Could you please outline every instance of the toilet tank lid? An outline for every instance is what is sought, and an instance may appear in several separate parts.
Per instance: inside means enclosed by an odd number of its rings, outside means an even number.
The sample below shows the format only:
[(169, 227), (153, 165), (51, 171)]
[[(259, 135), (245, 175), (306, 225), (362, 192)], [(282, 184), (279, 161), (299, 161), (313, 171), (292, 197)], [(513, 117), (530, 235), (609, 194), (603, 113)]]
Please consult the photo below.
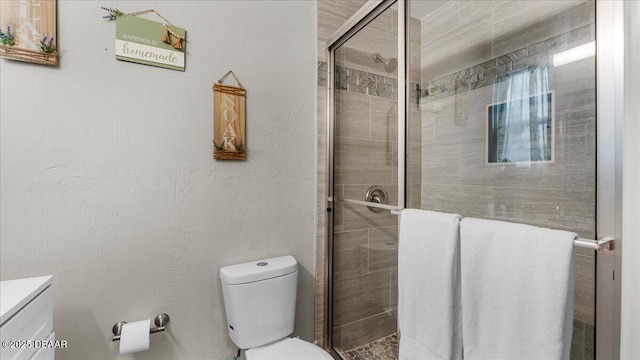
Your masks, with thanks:
[(292, 255), (272, 258), (248, 262), (224, 267), (220, 269), (220, 277), (223, 282), (232, 285), (254, 282), (282, 276), (293, 273), (297, 270), (297, 261)]

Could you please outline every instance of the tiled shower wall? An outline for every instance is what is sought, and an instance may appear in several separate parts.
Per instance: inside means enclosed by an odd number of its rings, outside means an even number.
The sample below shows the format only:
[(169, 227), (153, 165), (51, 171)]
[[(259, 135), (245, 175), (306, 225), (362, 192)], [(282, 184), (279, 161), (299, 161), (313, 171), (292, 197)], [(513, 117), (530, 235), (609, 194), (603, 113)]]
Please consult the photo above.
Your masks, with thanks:
[[(423, 21), (423, 38), (429, 33), (430, 39), (422, 44), (423, 82), (421, 102), (423, 125), (422, 148), (422, 208), (484, 218), (496, 219), (573, 231), (586, 238), (595, 238), (595, 57), (554, 68), (550, 60), (553, 54), (595, 40), (595, 7), (593, 2), (495, 2), (451, 1)], [(505, 164), (486, 164), (486, 105), (503, 102), (509, 80), (516, 76), (534, 76), (535, 72), (548, 75), (548, 85), (541, 90), (555, 92), (555, 161), (551, 163)], [(594, 325), (594, 253), (578, 249), (576, 253), (576, 271), (572, 359), (593, 359)], [(448, 23), (448, 27), (439, 27), (437, 22)], [(541, 89), (532, 89), (531, 96)]]
[[(334, 315), (333, 343), (336, 348), (349, 349), (394, 332), (396, 327), (396, 299), (397, 277), (394, 272), (397, 265), (397, 217), (387, 211), (373, 212), (365, 207), (336, 201), (334, 218), (334, 271), (333, 275), (334, 297), (333, 309)], [(346, 90), (337, 90), (336, 101), (335, 195), (336, 199), (350, 199), (363, 200), (367, 189), (373, 185), (383, 188), (389, 196), (388, 204), (397, 204), (397, 181), (393, 178), (397, 167), (394, 136), (397, 132), (397, 105), (395, 100)]]

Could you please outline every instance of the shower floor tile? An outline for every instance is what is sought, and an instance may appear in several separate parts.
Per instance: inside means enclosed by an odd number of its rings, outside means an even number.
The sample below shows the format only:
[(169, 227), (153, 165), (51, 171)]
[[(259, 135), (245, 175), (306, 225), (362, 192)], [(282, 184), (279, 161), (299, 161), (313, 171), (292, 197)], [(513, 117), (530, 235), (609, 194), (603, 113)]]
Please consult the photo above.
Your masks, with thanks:
[(398, 360), (398, 344), (397, 335), (394, 333), (383, 338), (375, 340), (369, 343), (356, 348), (341, 352), (341, 354), (345, 360)]

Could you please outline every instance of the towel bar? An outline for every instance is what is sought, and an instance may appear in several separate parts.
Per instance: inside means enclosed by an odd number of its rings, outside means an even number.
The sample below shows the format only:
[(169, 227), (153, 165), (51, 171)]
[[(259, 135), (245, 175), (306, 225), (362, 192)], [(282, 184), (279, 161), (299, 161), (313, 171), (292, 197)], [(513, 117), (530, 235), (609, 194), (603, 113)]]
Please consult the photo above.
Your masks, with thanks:
[[(605, 237), (599, 240), (590, 240), (592, 239), (579, 238), (575, 240), (575, 245), (576, 247), (588, 249), (596, 251), (610, 251), (614, 250), (615, 239), (611, 237)], [(399, 215), (402, 209), (397, 208), (396, 206), (365, 201), (356, 200), (352, 199), (339, 199), (347, 203), (348, 203), (382, 209), (386, 210), (390, 210), (391, 214)]]
[(594, 240), (579, 238), (575, 240), (575, 246), (578, 247), (592, 250), (597, 251), (610, 251), (614, 250), (615, 239), (611, 237), (605, 237), (599, 240)]
[(349, 199), (338, 199), (345, 202), (369, 207), (374, 208), (383, 209), (385, 210), (396, 211), (400, 209), (396, 206), (390, 205), (373, 202), (364, 201)]

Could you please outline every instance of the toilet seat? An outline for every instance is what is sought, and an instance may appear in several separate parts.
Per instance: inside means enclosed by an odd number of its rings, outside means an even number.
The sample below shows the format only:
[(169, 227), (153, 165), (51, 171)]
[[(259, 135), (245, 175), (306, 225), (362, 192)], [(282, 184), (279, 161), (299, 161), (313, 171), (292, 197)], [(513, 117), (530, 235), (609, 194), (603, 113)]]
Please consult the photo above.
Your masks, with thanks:
[(306, 341), (296, 338), (287, 338), (264, 346), (246, 350), (246, 360), (334, 360), (329, 354), (319, 347)]

